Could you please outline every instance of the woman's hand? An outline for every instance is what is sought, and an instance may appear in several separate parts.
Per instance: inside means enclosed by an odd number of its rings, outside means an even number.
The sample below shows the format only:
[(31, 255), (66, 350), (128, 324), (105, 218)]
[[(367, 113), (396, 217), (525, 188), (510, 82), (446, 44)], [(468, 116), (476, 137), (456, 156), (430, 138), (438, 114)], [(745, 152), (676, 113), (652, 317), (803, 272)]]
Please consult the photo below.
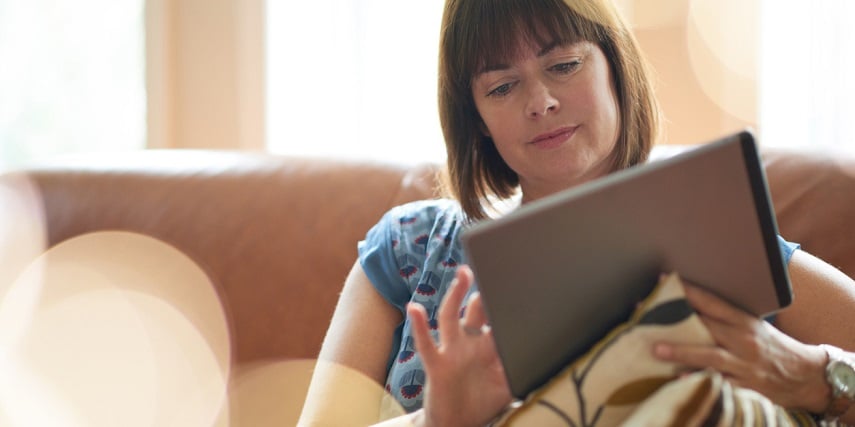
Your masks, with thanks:
[(712, 368), (723, 374), (735, 385), (755, 390), (781, 406), (793, 409), (803, 409), (818, 413), (824, 412), (828, 403), (830, 390), (824, 379), (825, 352), (819, 347), (802, 343), (790, 337), (769, 324), (731, 305), (699, 287), (686, 285), (685, 289), (686, 297), (712, 335), (716, 345), (710, 346), (687, 345), (675, 343), (657, 343), (654, 347), (654, 355), (661, 359), (671, 361), (695, 369)]
[(416, 349), (421, 356), (427, 377), (426, 392), (424, 403), (425, 426), (483, 426), (512, 400), (501, 362), (496, 351), (494, 341), (488, 326), (480, 295), (476, 293), (471, 296), (462, 319), (459, 315), (460, 306), (473, 280), (473, 274), (467, 266), (462, 266), (457, 269), (456, 277), (444, 298), (438, 313), (439, 343), (435, 343), (429, 331), (427, 313), (423, 306), (416, 304), (408, 305), (407, 310), (411, 320)]

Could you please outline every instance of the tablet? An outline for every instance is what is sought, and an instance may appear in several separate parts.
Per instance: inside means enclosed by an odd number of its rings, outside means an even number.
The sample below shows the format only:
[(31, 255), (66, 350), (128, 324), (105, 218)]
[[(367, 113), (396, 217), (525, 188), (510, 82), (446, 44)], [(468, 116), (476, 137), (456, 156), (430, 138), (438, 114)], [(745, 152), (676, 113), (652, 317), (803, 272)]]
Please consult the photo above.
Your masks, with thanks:
[(543, 384), (614, 328), (628, 319), (637, 303), (651, 292), (661, 272), (676, 272), (682, 277), (712, 291), (758, 317), (772, 313), (791, 303), (792, 293), (786, 268), (777, 240), (777, 228), (764, 172), (753, 135), (748, 129), (663, 160), (636, 166), (527, 204), (501, 218), (474, 224), (461, 236), (468, 263), (472, 267), (513, 395), (521, 399)]

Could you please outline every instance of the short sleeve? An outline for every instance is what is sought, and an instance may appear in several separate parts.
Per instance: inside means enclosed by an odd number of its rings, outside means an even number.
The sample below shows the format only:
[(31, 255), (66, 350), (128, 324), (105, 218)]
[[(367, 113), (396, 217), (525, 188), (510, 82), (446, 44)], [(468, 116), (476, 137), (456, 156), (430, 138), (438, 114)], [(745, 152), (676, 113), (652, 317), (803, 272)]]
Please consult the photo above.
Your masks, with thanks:
[(392, 343), (387, 364), (386, 391), (394, 390), (395, 398), (409, 411), (421, 406), (421, 393), (414, 397), (412, 390), (423, 382), (424, 372), (420, 359), (415, 353), (409, 319), (406, 315), (406, 305), (411, 302), (421, 304), (430, 314), (430, 322), (436, 323), (435, 315), (445, 291), (452, 280), (461, 254), (458, 237), (461, 227), (461, 210), (455, 201), (447, 199), (436, 199), (410, 202), (390, 209), (366, 235), (365, 239), (358, 243), (358, 261), (375, 289), (388, 303), (400, 310), (403, 316), (392, 335)]
[(791, 258), (794, 252), (798, 249), (800, 249), (800, 245), (797, 243), (789, 242), (779, 235), (777, 237), (780, 250), (785, 263), (785, 264), (789, 264)]
[(403, 312), (410, 299), (410, 293), (405, 282), (401, 276), (396, 274), (400, 269), (397, 262), (394, 250), (400, 239), (401, 229), (396, 208), (386, 213), (376, 225), (370, 229), (363, 241), (358, 244), (359, 261), (365, 273), (379, 293), (391, 304)]
[[(800, 249), (800, 244), (787, 241), (782, 236), (778, 235), (777, 238), (780, 251), (785, 264), (788, 265), (793, 254), (797, 249)], [(764, 318), (767, 322), (774, 324), (776, 319), (776, 314), (772, 313), (774, 314), (769, 315)]]

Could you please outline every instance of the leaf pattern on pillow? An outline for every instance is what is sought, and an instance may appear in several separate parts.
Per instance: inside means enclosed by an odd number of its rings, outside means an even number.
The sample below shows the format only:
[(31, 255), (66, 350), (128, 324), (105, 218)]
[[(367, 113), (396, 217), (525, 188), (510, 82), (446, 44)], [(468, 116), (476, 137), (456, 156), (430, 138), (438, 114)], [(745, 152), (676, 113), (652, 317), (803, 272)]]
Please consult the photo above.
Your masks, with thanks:
[(605, 406), (617, 406), (634, 404), (638, 404), (650, 396), (665, 384), (674, 379), (671, 375), (667, 377), (650, 377), (644, 378), (627, 383), (623, 385), (612, 393), (605, 402)]
[(678, 323), (686, 319), (695, 313), (685, 298), (679, 299), (668, 301), (654, 307), (648, 311), (644, 312), (636, 324), (641, 325), (670, 325)]

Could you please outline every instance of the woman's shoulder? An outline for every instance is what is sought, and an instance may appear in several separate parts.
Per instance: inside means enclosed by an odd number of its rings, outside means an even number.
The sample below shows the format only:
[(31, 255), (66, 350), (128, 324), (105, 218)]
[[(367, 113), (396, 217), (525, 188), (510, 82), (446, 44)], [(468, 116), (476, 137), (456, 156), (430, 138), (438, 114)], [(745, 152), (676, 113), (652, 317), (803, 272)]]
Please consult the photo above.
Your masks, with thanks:
[(367, 234), (365, 241), (361, 243), (361, 250), (370, 247), (378, 247), (391, 243), (390, 248), (397, 253), (405, 249), (398, 243), (417, 242), (419, 246), (439, 234), (444, 236), (455, 235), (465, 224), (463, 212), (456, 200), (446, 199), (430, 199), (410, 202), (396, 206), (388, 210)]
[(386, 216), (391, 220), (395, 221), (402, 226), (411, 225), (419, 223), (433, 224), (450, 221), (460, 223), (463, 218), (463, 213), (458, 202), (451, 199), (430, 199), (410, 202), (396, 206), (389, 210)]

